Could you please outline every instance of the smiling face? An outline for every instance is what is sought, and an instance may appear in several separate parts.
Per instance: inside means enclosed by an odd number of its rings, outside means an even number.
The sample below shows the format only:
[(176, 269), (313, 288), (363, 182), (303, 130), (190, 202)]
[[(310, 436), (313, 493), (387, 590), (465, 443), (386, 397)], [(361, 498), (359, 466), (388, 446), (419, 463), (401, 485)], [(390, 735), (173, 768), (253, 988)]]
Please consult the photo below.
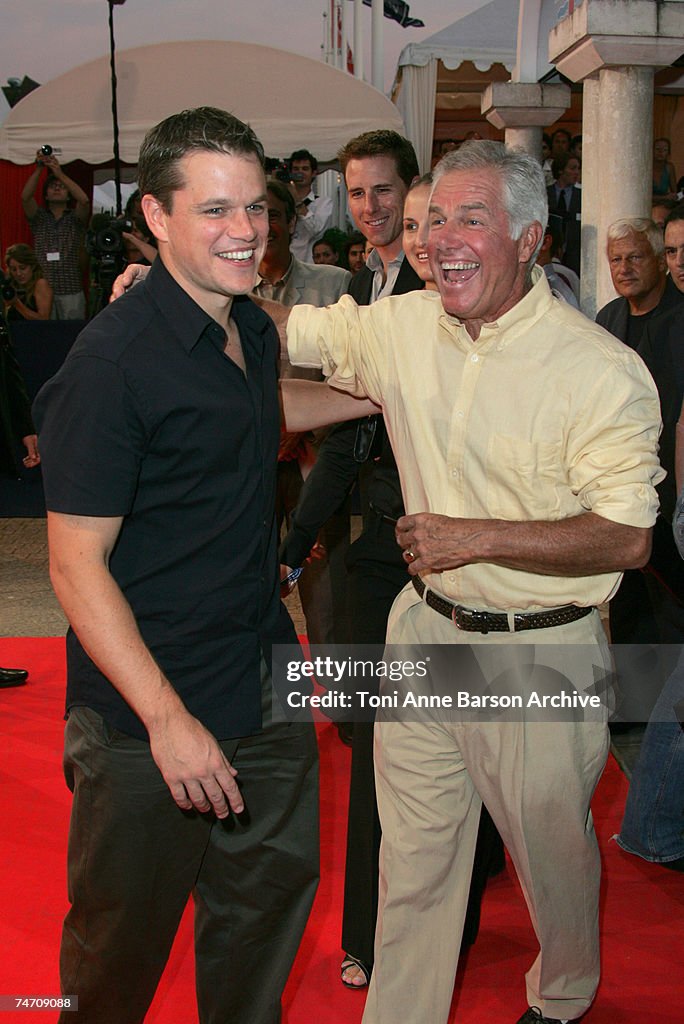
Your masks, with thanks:
[(431, 185), (418, 185), (411, 189), (406, 198), (404, 207), (402, 248), (410, 264), (423, 282), (433, 282), (432, 272), (429, 264), (427, 247), (428, 227), (428, 205), (431, 189)]
[(668, 268), (673, 282), (680, 291), (684, 292), (684, 220), (674, 220), (665, 227), (665, 256)]
[(519, 302), (527, 290), (527, 269), (543, 231), (542, 225), (535, 222), (525, 228), (517, 241), (510, 238), (508, 216), (503, 204), (501, 179), (498, 171), (489, 167), (475, 170), (455, 170), (442, 175), (435, 186), (430, 204), (428, 250), (431, 269), (446, 311), (462, 320), (472, 338), (478, 338), (482, 323), (494, 321)]
[(403, 223), (403, 209), (408, 187), (399, 176), (395, 159), (387, 154), (360, 158), (353, 158), (348, 161), (345, 172), (345, 180), (349, 196), (350, 210), (356, 226), (364, 235), (372, 247), (378, 250), (382, 259), (392, 259), (400, 252)]
[(646, 236), (641, 233), (631, 233), (623, 238), (609, 241), (607, 247), (608, 260), (613, 284), (619, 295), (640, 306), (648, 303), (652, 297), (658, 298), (664, 282), (665, 266), (664, 259), (655, 255), (652, 247)]
[(210, 316), (221, 322), (233, 296), (250, 292), (256, 281), (257, 270), (265, 249), (268, 232), (268, 217), (264, 174), (257, 157), (196, 150), (184, 156), (178, 163), (184, 186), (173, 192), (170, 210), (165, 210), (154, 196), (148, 194), (143, 197), (143, 207), (148, 224), (159, 242), (159, 249), (165, 266), (181, 286)]

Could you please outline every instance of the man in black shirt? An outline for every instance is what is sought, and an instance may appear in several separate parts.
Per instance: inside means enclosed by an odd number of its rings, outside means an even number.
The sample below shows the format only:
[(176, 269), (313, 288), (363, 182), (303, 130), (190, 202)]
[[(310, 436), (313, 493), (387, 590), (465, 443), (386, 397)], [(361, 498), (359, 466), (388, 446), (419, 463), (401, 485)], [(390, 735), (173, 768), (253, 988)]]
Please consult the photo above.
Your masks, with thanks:
[(194, 895), (198, 1004), (201, 1024), (278, 1024), (281, 994), (315, 894), (318, 868), (316, 743), (311, 723), (274, 724), (268, 662), (272, 642), (296, 642), (293, 627), (279, 599), (274, 506), (279, 424), (277, 393), (277, 338), (271, 322), (245, 295), (253, 288), (269, 230), (261, 145), (249, 128), (224, 111), (204, 107), (170, 117), (148, 133), (140, 152), (139, 175), (144, 213), (160, 249), (147, 281), (104, 311), (82, 333), (61, 371), (45, 387), (35, 402), (45, 467), (52, 582), (73, 627), (69, 632), (65, 774), (74, 795), (69, 845), (69, 889), (72, 905), (64, 925), (61, 955), (62, 990), (79, 996), (79, 1021), (118, 1024), (141, 1022), (150, 1004), (190, 892)]
[[(595, 321), (630, 347), (638, 350), (648, 326), (664, 312), (680, 305), (684, 297), (667, 274), (662, 231), (649, 218), (627, 218), (612, 223), (608, 229), (606, 250), (612, 281), (618, 296), (600, 309)], [(653, 604), (652, 583), (641, 570), (628, 570), (610, 604), (609, 611), (611, 638), (614, 643), (654, 643), (658, 641), (657, 611)], [(674, 549), (668, 523), (663, 531), (669, 535), (663, 539), (670, 553)], [(657, 523), (654, 535), (654, 550), (658, 543), (655, 537), (662, 529)], [(676, 555), (672, 561), (675, 568), (679, 560)]]
[(660, 441), (659, 459), (668, 476), (659, 484), (660, 514), (654, 530), (651, 564), (660, 585), (656, 593), (654, 579), (649, 580), (652, 600), (655, 606), (659, 641), (666, 644), (681, 644), (684, 640), (684, 564), (675, 547), (671, 527), (677, 496), (675, 469), (675, 436), (684, 398), (684, 356), (682, 350), (682, 340), (684, 336), (684, 204), (679, 204), (667, 217), (664, 230), (664, 251), (672, 289), (679, 300), (649, 321), (644, 331), (638, 350), (652, 375), (658, 389), (663, 425)]
[(619, 295), (598, 311), (595, 321), (633, 349), (638, 349), (645, 330), (653, 318), (681, 303), (684, 299), (668, 275), (664, 255), (663, 232), (648, 218), (629, 218), (617, 221), (609, 226), (606, 251), (613, 285)]

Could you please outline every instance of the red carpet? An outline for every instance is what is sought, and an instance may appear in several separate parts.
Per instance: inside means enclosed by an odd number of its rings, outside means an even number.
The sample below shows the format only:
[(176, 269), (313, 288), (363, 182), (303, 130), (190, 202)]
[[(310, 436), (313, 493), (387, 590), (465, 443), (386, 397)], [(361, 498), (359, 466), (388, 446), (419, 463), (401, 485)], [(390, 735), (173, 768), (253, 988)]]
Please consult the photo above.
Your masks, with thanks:
[[(58, 639), (0, 640), (0, 665), (28, 667), (32, 676), (24, 688), (0, 690), (1, 749), (0, 776), (4, 816), (0, 847), (3, 913), (0, 922), (0, 947), (3, 951), (0, 995), (54, 995), (58, 994), (57, 954), (62, 917), (66, 908), (64, 858), (70, 798), (61, 776), (61, 715), (63, 695), (63, 642)], [(611, 758), (598, 790), (594, 810), (605, 867), (602, 925), (604, 976), (595, 1006), (585, 1019), (588, 1024), (680, 1024), (684, 1019), (684, 877), (626, 855), (609, 839), (618, 829), (626, 791), (625, 779)], [(284, 1024), (358, 1024), (362, 1014), (364, 994), (343, 989), (339, 981), (339, 942), (347, 779), (350, 752), (340, 744), (334, 729), (328, 724), (319, 727), (322, 775), (322, 880), (314, 909), (285, 997)], [(518, 888), (510, 873), (491, 882), (484, 901), (481, 935), (461, 971), (451, 1019), (456, 1024), (512, 1024), (525, 1008), (523, 973), (535, 954), (535, 942)], [(147, 1024), (196, 1024), (190, 918), (186, 915)], [(54, 1020), (51, 1012), (0, 1013), (0, 1024)], [(404, 1023), (412, 1024), (409, 1006)]]

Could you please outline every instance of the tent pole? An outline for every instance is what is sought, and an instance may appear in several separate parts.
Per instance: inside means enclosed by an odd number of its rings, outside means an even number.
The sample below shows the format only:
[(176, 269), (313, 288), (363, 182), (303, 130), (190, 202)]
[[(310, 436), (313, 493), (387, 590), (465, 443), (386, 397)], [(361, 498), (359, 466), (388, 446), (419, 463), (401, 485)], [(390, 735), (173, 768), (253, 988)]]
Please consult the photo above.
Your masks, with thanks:
[(115, 62), (115, 48), (113, 14), (114, 3), (121, 4), (126, 0), (108, 0), (109, 12), (110, 52), (111, 80), (113, 135), (114, 176), (116, 195), (116, 216), (120, 217), (122, 213), (121, 180), (121, 173), (119, 145), (119, 132), (117, 102), (117, 82)]
[(362, 11), (362, 0), (354, 0), (354, 27), (353, 31), (354, 65), (354, 73), (356, 78), (363, 80), (363, 61), (364, 59)]
[(372, 0), (372, 82), (373, 86), (381, 92), (384, 92), (383, 24), (384, 10), (384, 0)]

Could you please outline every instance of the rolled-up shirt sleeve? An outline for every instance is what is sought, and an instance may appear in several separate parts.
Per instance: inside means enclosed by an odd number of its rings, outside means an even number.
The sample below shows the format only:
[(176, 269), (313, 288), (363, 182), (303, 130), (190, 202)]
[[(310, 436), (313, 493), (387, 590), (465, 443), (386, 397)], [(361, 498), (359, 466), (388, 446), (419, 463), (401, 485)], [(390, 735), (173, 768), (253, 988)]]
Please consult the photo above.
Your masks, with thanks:
[(659, 398), (653, 381), (645, 366), (630, 353), (630, 359), (623, 365), (612, 364), (591, 388), (568, 437), (567, 451), (570, 483), (584, 508), (616, 523), (645, 528), (651, 527), (656, 521), (659, 503), (655, 487), (666, 475), (657, 458), (657, 442), (661, 427)]
[(367, 396), (382, 405), (382, 386), (387, 370), (387, 338), (391, 336), (391, 325), (387, 322), (393, 300), (388, 299), (370, 306), (359, 307), (351, 296), (343, 296), (339, 302), (324, 309), (302, 304), (291, 309), (287, 328), (288, 356), (293, 365), (322, 368), (324, 374), (337, 389), (346, 391), (358, 397)]

